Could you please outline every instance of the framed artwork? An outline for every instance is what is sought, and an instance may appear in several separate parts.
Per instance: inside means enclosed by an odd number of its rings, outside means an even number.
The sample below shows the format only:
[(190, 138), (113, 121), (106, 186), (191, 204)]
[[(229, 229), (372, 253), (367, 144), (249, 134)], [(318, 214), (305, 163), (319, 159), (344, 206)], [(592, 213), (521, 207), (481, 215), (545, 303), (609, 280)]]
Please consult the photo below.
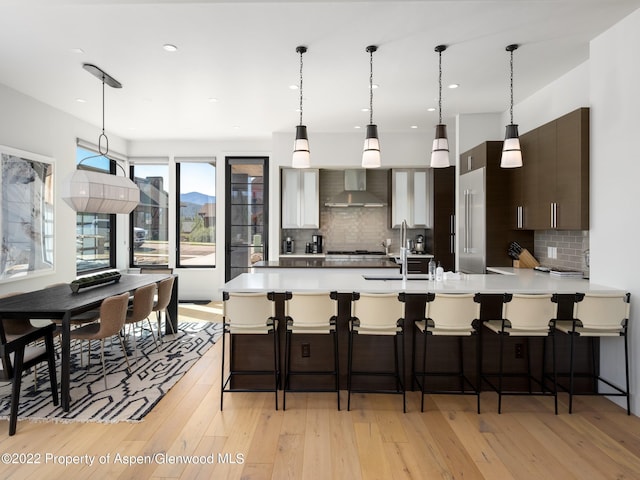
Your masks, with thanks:
[(4, 146), (0, 147), (0, 282), (22, 279), (28, 276), (54, 273), (54, 159)]

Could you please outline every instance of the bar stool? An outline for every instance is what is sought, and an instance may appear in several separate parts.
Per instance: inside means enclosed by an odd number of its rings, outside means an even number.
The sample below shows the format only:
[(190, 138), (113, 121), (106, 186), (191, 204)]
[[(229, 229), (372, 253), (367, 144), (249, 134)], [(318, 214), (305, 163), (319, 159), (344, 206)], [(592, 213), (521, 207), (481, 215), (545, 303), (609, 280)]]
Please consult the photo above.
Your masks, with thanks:
[[(482, 378), (498, 393), (498, 413), (501, 413), (502, 395), (550, 395), (554, 396), (555, 414), (557, 414), (557, 391), (556, 372), (554, 327), (557, 309), (557, 304), (552, 301), (552, 294), (504, 294), (502, 319), (483, 322), (487, 330), (500, 335), (499, 364), (499, 374), (482, 374)], [(516, 337), (525, 337), (527, 341), (527, 368), (528, 392), (504, 392), (503, 387), (503, 376), (524, 376), (519, 373), (504, 373), (503, 367), (504, 361), (504, 340), (505, 336)], [(543, 337), (542, 374), (538, 379), (533, 375), (531, 369), (531, 351), (529, 347), (529, 337)], [(552, 338), (552, 371), (553, 389), (547, 389), (545, 382), (545, 344), (547, 336)], [(498, 375), (498, 386), (494, 385), (487, 377)], [(532, 391), (532, 380), (540, 386), (540, 391)]]
[[(274, 293), (235, 293), (223, 292), (223, 323), (222, 346), (221, 381), (220, 410), (223, 410), (223, 393), (238, 392), (274, 392), (275, 398), (275, 409), (278, 410), (278, 389), (280, 369), (279, 356), (278, 322), (275, 316), (275, 310)], [(232, 335), (271, 335), (273, 339), (273, 369), (249, 370), (233, 370), (231, 367), (225, 380), (225, 339), (227, 333), (232, 340)], [(227, 388), (233, 377), (242, 375), (266, 375), (273, 376), (273, 387), (252, 389), (244, 388)], [(233, 345), (231, 342), (229, 355), (232, 360)]]
[[(480, 351), (479, 336), (476, 328), (480, 315), (480, 299), (478, 294), (437, 294), (429, 293), (425, 307), (425, 319), (415, 322), (417, 331), (413, 338), (412, 371), (412, 378), (418, 385), (421, 391), (421, 411), (424, 412), (424, 393), (437, 394), (466, 394), (477, 395), (477, 412), (480, 413)], [(459, 371), (455, 372), (441, 372), (427, 371), (426, 358), (427, 360), (428, 345), (427, 338), (436, 336), (457, 337), (458, 341)], [(469, 380), (464, 371), (463, 337), (476, 336), (477, 375), (475, 384)], [(442, 390), (429, 388), (426, 381), (428, 376), (439, 377), (454, 376), (459, 378), (460, 390)], [(423, 341), (422, 370), (417, 371), (415, 366), (416, 360), (416, 337), (422, 333)], [(465, 389), (465, 385), (471, 386), (471, 391)]]
[[(589, 293), (587, 294), (577, 294), (574, 305), (573, 320), (556, 321), (556, 329), (570, 336), (570, 357), (569, 388), (561, 387), (569, 392), (569, 413), (572, 413), (573, 395), (593, 395), (622, 396), (626, 397), (627, 412), (630, 416), (629, 375), (627, 329), (630, 307), (630, 294), (603, 294)], [(599, 375), (595, 356), (595, 339), (601, 337), (624, 337), (625, 387), (622, 388), (603, 378)], [(576, 338), (581, 336), (589, 338), (591, 342), (592, 364), (592, 373), (574, 373), (574, 343)], [(574, 380), (575, 376), (588, 377), (594, 380), (597, 390), (598, 382), (603, 382), (618, 393), (603, 393), (597, 392), (578, 393), (574, 391)]]
[[(337, 312), (337, 293), (293, 293), (287, 292), (285, 299), (285, 313), (287, 325), (286, 330), (285, 355), (285, 376), (283, 394), (283, 410), (286, 410), (286, 392), (336, 392), (338, 411), (340, 409), (338, 339), (336, 330)], [(297, 334), (320, 335), (331, 335), (333, 347), (333, 370), (291, 370), (291, 346), (292, 336)], [(334, 376), (334, 388), (330, 389), (317, 388), (313, 389), (290, 389), (290, 376), (303, 376), (304, 375)]]
[[(406, 412), (406, 403), (404, 381), (404, 357), (403, 338), (404, 306), (403, 297), (393, 293), (386, 294), (354, 293), (352, 299), (352, 316), (349, 321), (348, 377), (348, 410), (350, 410), (351, 392), (370, 393), (384, 393), (401, 394), (403, 398), (403, 412)], [(353, 370), (353, 358), (355, 347), (354, 339), (361, 336), (384, 336), (393, 338), (394, 366), (394, 371)], [(389, 376), (396, 379), (396, 390), (355, 389), (352, 386), (352, 380), (354, 375), (359, 376)], [(398, 339), (399, 335), (402, 339), (399, 356)], [(375, 351), (376, 358), (380, 357), (381, 351)], [(399, 366), (399, 357), (403, 367)]]

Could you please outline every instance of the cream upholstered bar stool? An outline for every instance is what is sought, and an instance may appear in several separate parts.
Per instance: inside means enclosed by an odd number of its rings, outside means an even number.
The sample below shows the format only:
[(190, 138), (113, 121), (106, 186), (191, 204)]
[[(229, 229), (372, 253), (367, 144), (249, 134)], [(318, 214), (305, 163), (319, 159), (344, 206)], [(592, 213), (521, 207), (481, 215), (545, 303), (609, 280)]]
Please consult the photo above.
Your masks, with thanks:
[[(418, 384), (421, 392), (421, 411), (424, 411), (424, 393), (435, 394), (466, 394), (477, 395), (477, 412), (480, 413), (480, 353), (479, 336), (477, 329), (480, 316), (480, 300), (478, 294), (437, 294), (429, 293), (425, 307), (425, 319), (415, 322), (416, 333), (413, 338), (412, 369), (413, 380)], [(455, 372), (432, 371), (427, 370), (428, 345), (440, 337), (457, 337), (459, 365), (459, 370)], [(474, 384), (465, 374), (463, 344), (463, 338), (475, 335), (476, 361), (476, 380)], [(427, 384), (428, 377), (453, 377), (459, 378), (459, 390), (453, 390), (435, 389)], [(423, 344), (421, 370), (416, 370), (416, 339), (421, 333)]]
[[(502, 320), (490, 320), (483, 322), (488, 331), (500, 335), (499, 360), (499, 370), (497, 374), (482, 373), (482, 379), (488, 383), (498, 394), (498, 413), (501, 413), (502, 395), (550, 395), (554, 397), (555, 414), (557, 414), (557, 390), (554, 328), (557, 314), (557, 304), (553, 302), (551, 294), (505, 294), (503, 300)], [(525, 337), (527, 344), (527, 370), (525, 374), (514, 372), (504, 373), (504, 338), (508, 337)], [(531, 349), (529, 340), (532, 336), (542, 338), (542, 374), (538, 377), (534, 376), (531, 369)], [(504, 377), (518, 377), (526, 376), (528, 383), (528, 391), (504, 391), (503, 386)], [(553, 388), (547, 389), (545, 379), (545, 346), (548, 336), (552, 341), (552, 374)], [(532, 381), (539, 385), (540, 390), (532, 391)], [(488, 377), (498, 377), (498, 385), (494, 384)]]
[[(275, 308), (274, 293), (239, 293), (223, 292), (223, 318), (220, 407), (222, 412), (224, 393), (239, 392), (274, 392), (275, 400), (275, 409), (278, 410), (278, 387), (280, 379), (280, 354), (278, 332), (278, 321), (275, 316)], [(231, 366), (227, 375), (225, 371), (226, 341), (226, 333), (230, 336), (229, 358), (233, 359), (233, 335), (257, 335), (264, 336), (271, 335), (273, 339), (273, 369), (245, 370), (234, 370)], [(235, 376), (273, 376), (273, 386), (268, 388), (232, 388), (230, 384)]]
[[(560, 387), (569, 392), (569, 413), (572, 413), (573, 395), (593, 395), (620, 396), (626, 397), (627, 412), (630, 416), (629, 377), (629, 368), (627, 330), (630, 310), (630, 293), (589, 293), (587, 294), (577, 294), (574, 306), (573, 320), (564, 320), (556, 322), (556, 329), (570, 336), (570, 350), (569, 387)], [(600, 376), (595, 356), (596, 352), (595, 339), (602, 337), (623, 337), (624, 341), (625, 384), (623, 388)], [(574, 372), (575, 354), (574, 343), (578, 337), (588, 337), (591, 342), (591, 373), (578, 373)], [(596, 387), (596, 392), (582, 392), (578, 393), (574, 391), (574, 380), (576, 376), (592, 378)], [(604, 383), (615, 391), (600, 392), (598, 383)]]
[[(286, 392), (336, 392), (338, 411), (340, 407), (338, 337), (336, 329), (337, 315), (337, 292), (309, 293), (293, 293), (287, 292), (285, 300), (286, 333), (285, 352), (285, 369), (283, 395), (283, 410), (286, 409)], [(291, 344), (293, 335), (323, 335), (330, 336), (333, 348), (332, 368), (327, 370), (291, 370)], [(334, 388), (291, 389), (291, 376), (334, 376)]]
[[(354, 293), (352, 299), (352, 315), (349, 322), (348, 377), (348, 411), (350, 408), (351, 392), (368, 393), (386, 393), (402, 395), (403, 403), (403, 412), (406, 412), (406, 401), (404, 381), (404, 338), (403, 334), (404, 314), (404, 303), (400, 295), (393, 293)], [(393, 370), (355, 370), (353, 360), (357, 345), (362, 352), (366, 347), (358, 344), (365, 338), (355, 341), (357, 337), (378, 336), (388, 337), (393, 343)], [(367, 388), (353, 389), (353, 376), (386, 376), (394, 378), (396, 382), (396, 390)], [(377, 351), (375, 355), (378, 360), (381, 352)]]

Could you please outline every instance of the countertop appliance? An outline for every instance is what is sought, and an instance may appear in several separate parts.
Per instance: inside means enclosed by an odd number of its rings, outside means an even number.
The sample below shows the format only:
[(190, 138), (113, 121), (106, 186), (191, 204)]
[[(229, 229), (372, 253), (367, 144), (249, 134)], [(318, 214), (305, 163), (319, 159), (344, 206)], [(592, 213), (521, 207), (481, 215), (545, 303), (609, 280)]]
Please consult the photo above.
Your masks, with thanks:
[(418, 234), (420, 235), (417, 235), (415, 240), (413, 249), (414, 253), (425, 253), (425, 242), (424, 235)]
[(459, 187), (459, 199), (461, 223), (459, 227), (459, 271), (466, 273), (473, 273), (484, 274), (486, 267), (486, 199), (485, 195), (486, 175), (486, 168), (480, 168), (466, 173), (460, 176)]
[(293, 254), (295, 250), (295, 244), (294, 240), (290, 237), (286, 237), (286, 238), (283, 242), (283, 253), (286, 254)]
[(311, 244), (312, 252), (310, 253), (323, 253), (323, 235), (319, 235), (315, 234), (317, 235), (312, 235), (312, 240)]

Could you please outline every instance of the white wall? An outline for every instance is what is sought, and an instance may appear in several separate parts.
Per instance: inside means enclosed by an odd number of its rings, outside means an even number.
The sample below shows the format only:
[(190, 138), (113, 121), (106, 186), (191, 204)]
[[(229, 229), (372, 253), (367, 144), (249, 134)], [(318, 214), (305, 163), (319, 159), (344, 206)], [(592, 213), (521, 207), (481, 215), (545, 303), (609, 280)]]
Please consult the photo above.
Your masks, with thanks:
[[(60, 197), (62, 181), (76, 169), (76, 138), (97, 142), (101, 129), (96, 126), (88, 124), (0, 84), (0, 103), (3, 113), (0, 117), (0, 144), (9, 147), (54, 158), (55, 204), (55, 237), (55, 273), (30, 277), (24, 280), (14, 280), (0, 284), (0, 294), (17, 291), (28, 291), (40, 288), (52, 283), (72, 281), (76, 276), (75, 253), (76, 237), (76, 214)], [(120, 153), (126, 153), (125, 142), (107, 131), (111, 149)], [(122, 239), (126, 235), (121, 230)]]
[[(175, 157), (198, 157), (207, 156), (216, 158), (216, 216), (217, 220), (216, 231), (216, 268), (182, 268), (175, 271), (179, 277), (179, 300), (221, 300), (220, 289), (225, 282), (225, 238), (224, 231), (226, 181), (225, 176), (225, 156), (270, 156), (271, 143), (270, 139), (230, 139), (221, 141), (176, 140), (154, 141), (137, 141), (129, 143), (129, 157), (160, 156), (169, 157), (171, 175), (169, 180), (174, 186), (170, 188), (169, 205), (175, 205), (175, 168)], [(174, 252), (176, 247), (175, 229), (169, 228), (169, 251)], [(176, 217), (175, 209), (170, 209), (169, 225), (175, 225)], [(128, 253), (124, 248), (122, 254), (124, 263), (128, 266)], [(175, 260), (170, 257), (170, 266), (175, 266)]]
[[(640, 319), (640, 288), (638, 278), (640, 267), (636, 241), (640, 238), (640, 223), (638, 219), (638, 179), (640, 175), (640, 166), (636, 146), (640, 130), (638, 82), (640, 75), (640, 64), (637, 60), (637, 47), (640, 43), (640, 9), (632, 14), (592, 41), (590, 49), (591, 140), (590, 231), (591, 266), (590, 271), (592, 282), (617, 287), (631, 292), (630, 339), (632, 410), (636, 415), (640, 414), (640, 371), (637, 367), (639, 358), (640, 330), (637, 323)], [(622, 354), (620, 341), (611, 340), (602, 343), (602, 373), (623, 382)]]

